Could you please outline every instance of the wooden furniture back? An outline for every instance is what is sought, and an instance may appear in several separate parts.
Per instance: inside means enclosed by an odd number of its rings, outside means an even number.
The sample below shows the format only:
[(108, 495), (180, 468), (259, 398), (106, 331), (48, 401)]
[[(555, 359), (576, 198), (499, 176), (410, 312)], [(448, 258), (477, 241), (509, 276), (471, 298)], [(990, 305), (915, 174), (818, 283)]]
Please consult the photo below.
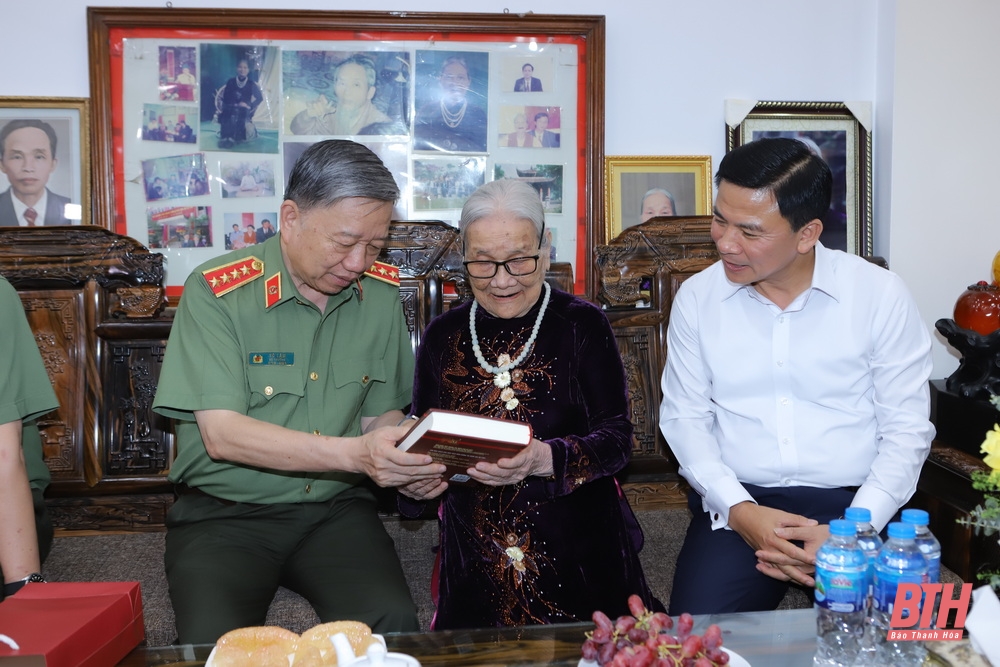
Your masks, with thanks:
[(35, 228), (0, 228), (0, 271), (18, 291), (61, 407), (39, 420), (45, 458), (54, 478), (47, 494), (55, 526), (85, 529), (132, 528), (162, 525), (163, 514), (171, 498), (165, 475), (173, 456), (173, 441), (168, 422), (151, 411), (170, 320), (164, 316), (163, 255), (149, 253), (140, 243), (98, 227), (39, 227)]
[[(63, 531), (118, 530), (162, 530), (165, 514), (173, 500), (172, 486), (166, 478), (175, 453), (172, 424), (151, 410), (173, 314), (164, 297), (163, 255), (152, 253), (136, 241), (98, 227), (41, 227), (33, 228), (0, 228), (0, 271), (18, 291), (61, 407), (40, 420), (44, 455), (54, 477), (46, 496), (55, 527)], [(448, 307), (471, 296), (465, 283), (457, 230), (442, 222), (395, 222), (390, 229), (390, 244), (380, 259), (400, 267), (401, 281), (400, 298), (415, 350), (425, 325)], [(557, 288), (572, 290), (573, 280), (569, 264), (554, 264), (547, 277)]]
[(684, 280), (712, 264), (718, 256), (710, 235), (711, 216), (653, 218), (645, 223), (627, 229), (606, 245), (595, 247), (596, 300), (605, 310), (615, 332), (626, 372), (635, 434), (633, 457), (622, 478), (633, 506), (683, 506), (686, 502), (684, 485), (677, 473), (677, 465), (658, 427), (658, 412), (662, 397), (660, 379), (666, 359), (667, 347), (666, 335), (673, 298)]

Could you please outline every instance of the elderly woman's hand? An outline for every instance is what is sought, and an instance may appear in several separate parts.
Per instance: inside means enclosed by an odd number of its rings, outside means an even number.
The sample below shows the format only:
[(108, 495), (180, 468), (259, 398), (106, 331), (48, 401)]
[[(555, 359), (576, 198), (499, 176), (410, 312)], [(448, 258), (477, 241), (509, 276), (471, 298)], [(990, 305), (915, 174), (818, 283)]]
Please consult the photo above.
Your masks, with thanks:
[(544, 477), (553, 474), (552, 451), (549, 445), (539, 440), (533, 438), (527, 447), (515, 456), (511, 458), (502, 458), (495, 464), (480, 462), (468, 471), (472, 478), (488, 486), (501, 486), (516, 483), (530, 476), (539, 476)]
[(448, 487), (448, 483), (438, 476), (437, 478), (418, 480), (402, 486), (398, 487), (398, 491), (402, 494), (408, 497), (420, 501), (429, 500), (441, 495)]

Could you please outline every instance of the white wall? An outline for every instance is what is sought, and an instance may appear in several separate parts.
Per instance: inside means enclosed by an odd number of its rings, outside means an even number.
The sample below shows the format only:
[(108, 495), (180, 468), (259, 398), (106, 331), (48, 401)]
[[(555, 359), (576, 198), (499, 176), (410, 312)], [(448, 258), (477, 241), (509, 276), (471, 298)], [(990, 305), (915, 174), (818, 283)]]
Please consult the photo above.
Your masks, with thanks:
[[(722, 101), (727, 98), (805, 100), (870, 100), (874, 99), (875, 20), (873, 0), (841, 0), (818, 11), (802, 0), (718, 0), (650, 3), (645, 0), (576, 0), (538, 0), (529, 7), (510, 7), (511, 12), (603, 14), (607, 17), (606, 152), (611, 155), (661, 155), (712, 154), (714, 166), (726, 151)], [(0, 95), (89, 96), (86, 24), (86, 5), (119, 6), (161, 6), (165, 3), (139, 0), (0, 0), (0, 24), (5, 27), (0, 47)], [(450, 0), (421, 0), (417, 2), (341, 0), (206, 0), (174, 0), (173, 7), (233, 7), (289, 9), (451, 11), (456, 6)], [(508, 3), (479, 2), (462, 6), (474, 12), (503, 12)], [(7, 27), (46, 24), (43, 31)], [(30, 59), (31, 69), (20, 69), (15, 63)]]
[[(985, 204), (998, 190), (996, 165), (1000, 151), (1000, 133), (996, 132), (1000, 115), (1000, 81), (994, 72), (1000, 61), (1000, 44), (995, 35), (1000, 23), (1000, 5), (990, 0), (960, 0), (944, 3), (934, 0), (900, 0), (897, 5), (895, 82), (892, 115), (892, 181), (880, 184), (891, 193), (892, 227), (889, 252), (892, 268), (901, 274), (917, 297), (923, 317), (929, 322), (951, 317), (956, 299), (968, 284), (989, 279), (992, 258), (1000, 248), (1000, 223), (998, 211)], [(957, 365), (957, 354), (935, 330), (935, 377), (947, 376)]]
[[(996, 116), (998, 79), (991, 71), (1000, 50), (992, 34), (1000, 22), (1000, 8), (990, 0), (840, 0), (824, 4), (791, 0), (720, 0), (648, 2), (644, 0), (537, 0), (529, 8), (482, 2), (464, 6), (468, 11), (603, 14), (607, 16), (606, 151), (608, 155), (711, 155), (715, 167), (725, 152), (723, 101), (728, 98), (788, 100), (875, 101), (875, 246), (913, 289), (929, 329), (939, 317), (950, 317), (955, 298), (966, 284), (988, 277), (989, 259), (1000, 246), (1000, 236), (990, 210), (966, 211), (979, 203), (977, 193), (990, 191), (990, 171), (983, 165), (1000, 138), (990, 122)], [(85, 0), (0, 0), (0, 23), (5, 29), (0, 45), (0, 95), (89, 96)], [(173, 0), (176, 7), (206, 6), (290, 9), (452, 11), (456, 5), (448, 0), (421, 0), (408, 5), (362, 3), (358, 0), (205, 0)], [(935, 347), (935, 377), (947, 376), (958, 363), (939, 337)], [(96, 4), (127, 6), (163, 6), (163, 2), (90, 0)]]

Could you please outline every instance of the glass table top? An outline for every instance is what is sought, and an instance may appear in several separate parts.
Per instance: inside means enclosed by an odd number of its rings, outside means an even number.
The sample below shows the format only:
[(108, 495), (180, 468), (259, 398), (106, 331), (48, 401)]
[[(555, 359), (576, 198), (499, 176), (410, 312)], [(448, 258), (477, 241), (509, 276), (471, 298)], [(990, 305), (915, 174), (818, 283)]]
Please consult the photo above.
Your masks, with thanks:
[[(558, 667), (577, 667), (584, 634), (594, 626), (590, 623), (540, 626), (391, 634), (385, 636), (388, 650), (413, 655), (424, 667), (445, 666), (462, 667), (551, 665)], [(811, 609), (696, 616), (695, 632), (700, 633), (712, 622), (722, 627), (724, 646), (740, 655), (755, 667), (797, 667), (810, 665), (815, 647), (815, 612)], [(211, 650), (211, 645), (161, 647), (139, 647), (127, 656), (119, 667), (194, 667), (203, 665)]]

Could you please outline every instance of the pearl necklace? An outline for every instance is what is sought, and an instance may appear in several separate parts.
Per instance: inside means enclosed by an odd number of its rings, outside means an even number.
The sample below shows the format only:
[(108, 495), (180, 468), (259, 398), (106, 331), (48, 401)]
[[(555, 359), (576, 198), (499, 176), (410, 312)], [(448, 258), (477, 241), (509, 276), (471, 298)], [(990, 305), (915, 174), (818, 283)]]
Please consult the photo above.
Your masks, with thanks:
[(442, 99), (440, 103), (443, 119), (446, 125), (451, 128), (457, 127), (462, 121), (466, 112), (468, 103), (467, 100), (463, 100), (459, 110), (455, 112), (450, 112), (447, 108), (445, 101)]
[(248, 77), (244, 77), (242, 83), (240, 81), (240, 77), (236, 76), (235, 80), (237, 87), (241, 89), (245, 87), (248, 81)]
[[(469, 323), (473, 352), (480, 366), (485, 370), (494, 375), (494, 383), (498, 388), (505, 389), (511, 384), (510, 370), (516, 367), (526, 358), (536, 339), (542, 320), (550, 299), (551, 289), (548, 283), (543, 283), (545, 292), (539, 312), (529, 337), (518, 356), (511, 361), (507, 354), (502, 354), (498, 359), (498, 366), (493, 366), (486, 361), (482, 354), (476, 329), (475, 318), (479, 303), (474, 300), (470, 310)], [(513, 410), (518, 403), (512, 392), (504, 392), (511, 395), (501, 398), (508, 410)]]

